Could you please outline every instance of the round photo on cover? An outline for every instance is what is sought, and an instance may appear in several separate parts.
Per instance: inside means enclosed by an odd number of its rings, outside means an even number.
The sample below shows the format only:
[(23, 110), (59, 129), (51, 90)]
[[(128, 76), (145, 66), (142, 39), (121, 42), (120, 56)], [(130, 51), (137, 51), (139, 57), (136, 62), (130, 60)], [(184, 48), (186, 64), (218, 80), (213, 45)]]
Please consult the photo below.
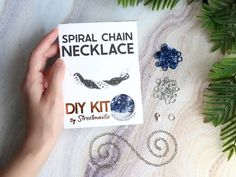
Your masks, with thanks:
[(120, 94), (116, 96), (111, 100), (110, 106), (112, 114), (112, 115), (115, 119), (121, 121), (125, 121), (131, 119), (133, 116), (135, 108), (135, 104), (133, 99), (129, 96), (125, 94)]

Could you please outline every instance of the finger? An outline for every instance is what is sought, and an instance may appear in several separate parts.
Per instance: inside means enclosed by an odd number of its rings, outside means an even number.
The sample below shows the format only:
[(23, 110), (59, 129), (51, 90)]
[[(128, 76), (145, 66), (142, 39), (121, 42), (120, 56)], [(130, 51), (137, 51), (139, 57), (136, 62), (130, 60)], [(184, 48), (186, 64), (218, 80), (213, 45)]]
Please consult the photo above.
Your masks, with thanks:
[(45, 89), (43, 85), (43, 79), (44, 77), (42, 73), (40, 74), (39, 74), (37, 78), (33, 78), (32, 76), (28, 75), (24, 78), (22, 85), (22, 91), (23, 95), (27, 97), (30, 101), (35, 102), (41, 101), (40, 100)]
[(50, 58), (54, 56), (58, 53), (59, 49), (59, 47), (58, 43), (56, 43), (51, 46), (49, 48), (45, 53), (44, 55), (46, 58)]
[(50, 52), (55, 52), (55, 47), (50, 48), (56, 39), (58, 35), (58, 30), (56, 29), (54, 29), (44, 37), (37, 47), (33, 50), (28, 63), (28, 72), (30, 72), (33, 74), (37, 72), (42, 72), (45, 66), (46, 62), (46, 61), (48, 58), (49, 57), (45, 56), (45, 52), (46, 54), (48, 49), (49, 50), (49, 54), (47, 55), (53, 54)]
[[(46, 58), (51, 58), (57, 54), (59, 50), (59, 47), (57, 43), (54, 44), (48, 49), (44, 55)], [(43, 64), (41, 69), (40, 72), (44, 72), (45, 75), (49, 74), (46, 72), (48, 72), (46, 68), (45, 69), (46, 62), (43, 63), (45, 64)]]
[(62, 59), (58, 59), (53, 65), (50, 71), (50, 81), (48, 82), (48, 86), (45, 92), (45, 96), (46, 100), (48, 97), (49, 99), (51, 98), (53, 99), (57, 97), (61, 97), (62, 95), (62, 84), (65, 72), (65, 68), (64, 61)]
[(45, 36), (39, 43), (35, 49), (35, 51), (42, 54), (46, 52), (54, 42), (56, 39), (58, 35), (58, 30), (59, 29), (55, 28)]

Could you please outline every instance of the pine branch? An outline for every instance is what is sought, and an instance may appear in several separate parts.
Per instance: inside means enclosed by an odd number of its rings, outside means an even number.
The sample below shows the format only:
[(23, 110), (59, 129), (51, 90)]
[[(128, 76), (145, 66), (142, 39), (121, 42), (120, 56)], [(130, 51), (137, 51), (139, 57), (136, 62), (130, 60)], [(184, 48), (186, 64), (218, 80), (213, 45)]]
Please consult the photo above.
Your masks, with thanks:
[(213, 68), (209, 74), (209, 77), (211, 81), (209, 85), (204, 94), (203, 111), (204, 116), (205, 114), (205, 122), (211, 122), (215, 126), (220, 126), (222, 127), (220, 136), (223, 143), (222, 147), (224, 152), (228, 152), (228, 160), (236, 153), (236, 58), (235, 54), (225, 58), (219, 62), (213, 65)]
[(176, 6), (176, 4), (180, 1), (178, 0), (145, 0), (144, 3), (144, 5), (148, 5), (151, 4), (152, 8), (152, 10), (158, 10), (162, 8), (162, 9), (167, 8), (171, 9)]
[(125, 8), (129, 7), (127, 6), (133, 6), (131, 7), (136, 6), (142, 1), (138, 0), (118, 0), (118, 5), (120, 5), (120, 4)]
[(234, 0), (209, 0), (208, 4), (204, 3), (202, 9), (202, 16), (199, 17), (203, 20), (202, 21), (203, 25), (202, 26), (207, 29), (210, 33), (210, 39), (214, 44), (212, 48), (212, 52), (220, 48), (223, 54), (231, 50), (235, 50), (236, 48), (236, 1)]
[(224, 124), (223, 125), (221, 130), (221, 134), (220, 134), (222, 142), (223, 142), (222, 149), (223, 147), (223, 152), (228, 152), (228, 161), (235, 153), (236, 155), (236, 114), (234, 114), (231, 118), (230, 116), (230, 121)]
[[(165, 8), (171, 9), (175, 7), (179, 1), (180, 0), (117, 0), (119, 5), (121, 5), (125, 8), (129, 7), (127, 6), (132, 6), (132, 7), (137, 5), (141, 2), (144, 1), (144, 4), (145, 6), (150, 5), (152, 8), (152, 10), (167, 9)], [(197, 1), (199, 0), (187, 0), (187, 3), (190, 4)]]

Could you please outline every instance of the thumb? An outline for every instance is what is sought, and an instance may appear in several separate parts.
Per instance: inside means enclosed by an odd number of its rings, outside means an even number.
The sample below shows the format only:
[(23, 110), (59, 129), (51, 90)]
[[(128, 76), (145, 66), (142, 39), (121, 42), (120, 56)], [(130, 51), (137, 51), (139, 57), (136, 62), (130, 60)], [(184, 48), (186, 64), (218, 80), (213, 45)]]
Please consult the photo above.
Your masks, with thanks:
[(65, 68), (64, 61), (61, 59), (57, 59), (55, 63), (53, 65), (50, 71), (50, 80), (48, 84), (48, 88), (46, 89), (45, 96), (48, 97), (53, 97), (62, 96), (62, 84), (64, 77), (65, 72)]

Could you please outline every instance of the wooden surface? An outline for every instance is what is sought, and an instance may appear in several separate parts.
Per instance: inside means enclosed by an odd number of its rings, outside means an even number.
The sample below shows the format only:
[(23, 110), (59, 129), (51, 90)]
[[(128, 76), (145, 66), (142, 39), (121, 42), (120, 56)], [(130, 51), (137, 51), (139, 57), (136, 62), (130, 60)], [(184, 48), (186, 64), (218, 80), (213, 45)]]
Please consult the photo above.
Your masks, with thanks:
[[(219, 130), (208, 124), (204, 124), (201, 112), (203, 90), (207, 85), (207, 75), (211, 65), (221, 57), (220, 52), (210, 53), (211, 45), (208, 41), (208, 33), (201, 28), (201, 24), (196, 17), (200, 12), (200, 3), (196, 3), (190, 6), (186, 5), (185, 1), (181, 1), (173, 11), (166, 10), (153, 13), (148, 7), (140, 7), (124, 9), (116, 5), (116, 0), (69, 0), (65, 1), (61, 0), (56, 1), (48, 0), (0, 0), (0, 7), (0, 114), (0, 165), (2, 166), (14, 153), (18, 149), (23, 138), (25, 127), (21, 101), (18, 87), (23, 75), (28, 54), (42, 36), (59, 23), (74, 22), (116, 21), (131, 20), (138, 20), (139, 49), (144, 113), (144, 125), (65, 130), (62, 135), (48, 161), (43, 168), (39, 176), (44, 177), (90, 177), (94, 176), (119, 177), (228, 177), (235, 177), (236, 165), (236, 158), (227, 163), (227, 156), (221, 152), (221, 143), (219, 139)], [(177, 69), (164, 72), (154, 66), (155, 62), (153, 55), (162, 43), (166, 43), (182, 52), (184, 60)], [(156, 167), (150, 164), (159, 164), (165, 162), (168, 157), (158, 158), (148, 150), (147, 141), (153, 131), (158, 136), (162, 134), (160, 130), (171, 134), (171, 136), (164, 133), (164, 138), (170, 146), (168, 152), (175, 151), (175, 146), (171, 137), (175, 138), (177, 145), (177, 154), (170, 163), (160, 167)], [(176, 80), (180, 89), (175, 103), (167, 105), (162, 101), (153, 98), (153, 91), (157, 77), (162, 79), (166, 76)], [(109, 143), (114, 143), (103, 147), (102, 153), (109, 152), (110, 158), (103, 163), (110, 164), (110, 168), (100, 168), (92, 161), (103, 161), (96, 153), (100, 144)], [(165, 146), (164, 141), (157, 137), (157, 148), (154, 154), (163, 153)], [(101, 136), (91, 148), (94, 155), (92, 159), (89, 155), (89, 148), (93, 139), (101, 134)], [(167, 116), (172, 113), (177, 117), (174, 121), (170, 121)], [(160, 115), (158, 122), (154, 116), (157, 111)], [(115, 158), (120, 151), (119, 160)], [(103, 136), (102, 133), (112, 133)]]

